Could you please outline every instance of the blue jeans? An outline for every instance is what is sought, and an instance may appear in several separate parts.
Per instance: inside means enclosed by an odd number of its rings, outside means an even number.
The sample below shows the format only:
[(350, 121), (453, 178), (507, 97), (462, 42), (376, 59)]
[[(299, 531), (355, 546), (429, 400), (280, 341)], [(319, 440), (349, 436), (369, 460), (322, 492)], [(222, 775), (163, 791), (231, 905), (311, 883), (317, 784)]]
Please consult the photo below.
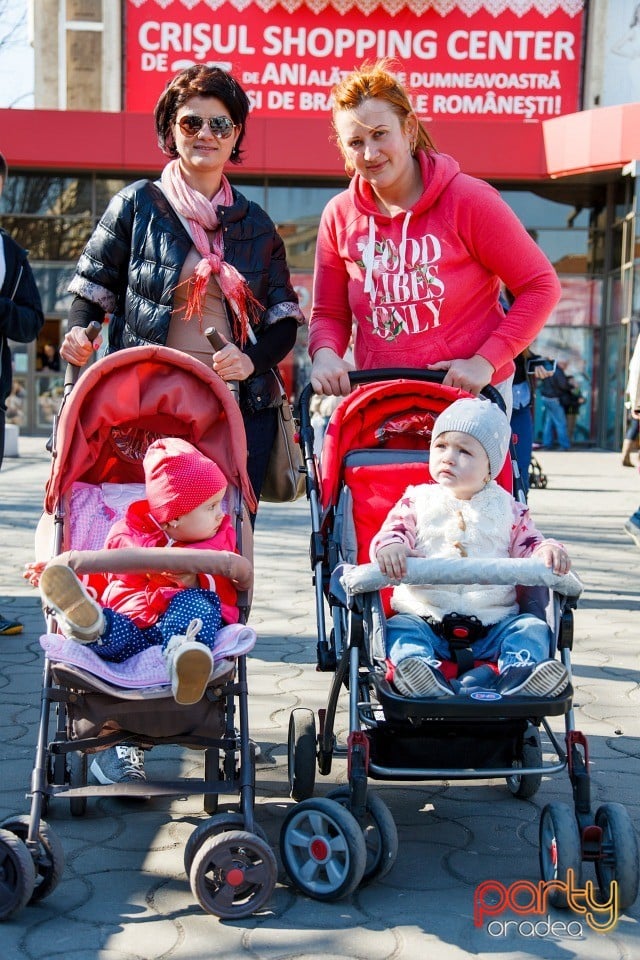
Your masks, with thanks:
[(211, 591), (194, 588), (183, 590), (172, 598), (165, 612), (153, 626), (142, 629), (127, 616), (107, 608), (103, 609), (106, 624), (106, 628), (100, 640), (87, 645), (101, 659), (112, 662), (120, 663), (154, 645), (160, 645), (163, 651), (174, 634), (184, 635), (192, 619), (197, 618), (202, 620), (203, 626), (195, 639), (212, 649), (216, 636), (222, 625), (219, 596)]
[[(551, 631), (546, 623), (531, 614), (518, 614), (508, 617), (489, 628), (486, 636), (475, 641), (471, 647), (475, 660), (497, 661), (500, 670), (520, 660), (528, 654), (531, 661), (538, 662), (550, 657)], [(408, 657), (422, 657), (437, 667), (442, 660), (452, 659), (452, 653), (447, 641), (435, 633), (427, 623), (418, 616), (410, 614), (397, 614), (389, 619), (387, 626), (386, 648), (388, 658), (395, 664)]]
[(546, 447), (552, 447), (554, 434), (561, 449), (566, 450), (570, 450), (570, 442), (568, 434), (566, 414), (559, 399), (554, 397), (552, 398), (541, 396), (544, 418), (542, 444)]
[(511, 426), (512, 432), (517, 438), (514, 445), (519, 472), (524, 486), (525, 494), (529, 489), (529, 468), (531, 460), (533, 439), (533, 422), (531, 405), (527, 405), (518, 409), (514, 408), (511, 417)]

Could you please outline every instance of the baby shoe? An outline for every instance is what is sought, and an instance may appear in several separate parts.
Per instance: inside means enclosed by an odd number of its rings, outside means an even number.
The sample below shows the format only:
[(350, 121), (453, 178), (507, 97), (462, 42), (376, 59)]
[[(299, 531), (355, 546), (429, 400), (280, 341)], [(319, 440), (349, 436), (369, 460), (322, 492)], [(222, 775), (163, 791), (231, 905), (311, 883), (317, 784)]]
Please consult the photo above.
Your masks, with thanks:
[(507, 696), (513, 695), (543, 697), (552, 697), (557, 695), (565, 689), (569, 682), (568, 672), (563, 664), (557, 659), (548, 659), (532, 664), (512, 664), (508, 666), (500, 673), (495, 686), (496, 691)]
[(171, 637), (163, 652), (166, 660), (174, 698), (178, 704), (187, 705), (199, 702), (204, 694), (213, 670), (213, 657), (210, 649), (204, 644), (194, 639), (202, 628), (202, 620), (196, 618), (191, 621), (185, 635), (176, 634)]
[(40, 578), (39, 587), (46, 607), (54, 612), (59, 625), (67, 636), (83, 644), (91, 643), (100, 637), (105, 627), (104, 615), (98, 603), (91, 598), (76, 575), (70, 567), (59, 564), (52, 564), (44, 568)]
[(432, 697), (439, 698), (454, 695), (455, 691), (440, 671), (425, 659), (421, 657), (414, 656), (405, 658), (396, 665), (394, 670), (393, 683), (400, 694), (407, 697)]

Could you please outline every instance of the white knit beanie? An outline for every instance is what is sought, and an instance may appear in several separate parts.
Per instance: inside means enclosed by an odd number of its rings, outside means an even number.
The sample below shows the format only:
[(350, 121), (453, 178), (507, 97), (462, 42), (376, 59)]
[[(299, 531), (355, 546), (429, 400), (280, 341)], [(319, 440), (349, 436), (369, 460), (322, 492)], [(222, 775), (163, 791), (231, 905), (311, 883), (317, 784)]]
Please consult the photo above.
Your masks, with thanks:
[(499, 473), (504, 463), (511, 437), (511, 428), (506, 416), (497, 405), (490, 401), (477, 398), (465, 398), (456, 401), (443, 411), (437, 418), (433, 426), (431, 442), (433, 444), (438, 436), (446, 432), (455, 431), (471, 435), (483, 446), (488, 458), (491, 478), (494, 479)]

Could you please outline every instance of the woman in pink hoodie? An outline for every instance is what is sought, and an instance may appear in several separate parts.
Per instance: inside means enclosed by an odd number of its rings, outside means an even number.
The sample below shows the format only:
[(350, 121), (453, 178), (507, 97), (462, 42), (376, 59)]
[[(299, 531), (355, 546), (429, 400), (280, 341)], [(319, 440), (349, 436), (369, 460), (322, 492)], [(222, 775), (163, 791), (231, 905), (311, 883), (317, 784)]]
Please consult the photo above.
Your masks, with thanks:
[[(446, 371), (444, 383), (476, 394), (489, 383), (501, 389), (509, 406), (514, 359), (536, 336), (560, 298), (560, 285), (552, 265), (496, 190), (485, 182), (462, 173), (456, 160), (438, 152), (413, 110), (406, 92), (383, 62), (360, 67), (334, 87), (333, 125), (351, 184), (329, 202), (321, 217), (316, 251), (313, 306), (309, 338), (313, 389), (319, 393), (343, 395), (349, 393), (348, 370), (352, 368), (343, 358), (354, 329), (355, 368), (407, 367)], [(514, 295), (514, 304), (506, 315), (499, 302), (501, 280)]]

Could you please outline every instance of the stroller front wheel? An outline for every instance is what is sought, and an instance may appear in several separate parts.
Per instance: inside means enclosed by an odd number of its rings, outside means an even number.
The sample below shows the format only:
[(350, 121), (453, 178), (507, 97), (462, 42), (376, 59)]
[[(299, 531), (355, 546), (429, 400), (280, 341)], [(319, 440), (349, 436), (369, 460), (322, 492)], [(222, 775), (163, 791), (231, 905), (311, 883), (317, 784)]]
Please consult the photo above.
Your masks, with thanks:
[[(539, 854), (541, 875), (544, 881), (557, 880), (566, 884), (569, 869), (573, 871), (575, 886), (580, 886), (581, 878), (582, 851), (580, 834), (574, 811), (568, 804), (553, 801), (544, 807), (541, 814), (539, 834), (540, 846)], [(548, 893), (549, 904), (559, 909), (568, 909), (567, 893), (552, 887)]]
[[(185, 872), (189, 877), (196, 852), (210, 837), (217, 836), (232, 831), (244, 830), (245, 824), (243, 814), (239, 813), (223, 813), (217, 814), (205, 820), (196, 827), (187, 841), (184, 852), (184, 860)], [(268, 839), (262, 827), (254, 822), (254, 829), (256, 833), (267, 844)]]
[[(47, 897), (58, 885), (64, 872), (65, 859), (62, 844), (55, 832), (44, 820), (40, 820), (38, 830), (38, 849), (37, 858), (34, 863), (35, 875), (34, 887), (28, 902), (35, 903)], [(29, 815), (19, 815), (4, 820), (0, 825), (0, 830), (8, 831), (25, 843), (29, 832), (30, 819)]]
[(0, 920), (6, 919), (18, 912), (31, 900), (35, 886), (36, 879), (35, 868), (31, 855), (22, 840), (9, 830), (0, 829)]
[(277, 865), (275, 857), (269, 845), (257, 835), (235, 829), (216, 836), (209, 836), (195, 854), (190, 871), (190, 883), (193, 894), (206, 912), (222, 919), (242, 919), (256, 912), (268, 902), (275, 887), (277, 876)]
[[(361, 885), (365, 885), (386, 875), (394, 865), (398, 850), (398, 836), (395, 822), (387, 806), (378, 795), (368, 789), (366, 801), (365, 820), (361, 825), (366, 847), (367, 859)], [(348, 785), (339, 787), (327, 794), (326, 799), (334, 800), (350, 810), (351, 791)]]
[(307, 799), (291, 809), (284, 820), (280, 836), (280, 852), (285, 869), (293, 882), (303, 893), (317, 900), (330, 901), (348, 896), (357, 888), (363, 878), (367, 860), (367, 852), (363, 834), (357, 821), (350, 812), (333, 799)]
[(599, 807), (595, 816), (595, 824), (602, 829), (602, 858), (595, 861), (595, 868), (601, 895), (606, 901), (610, 896), (611, 881), (615, 880), (618, 885), (618, 903), (620, 909), (626, 909), (634, 903), (638, 895), (639, 879), (638, 845), (634, 827), (627, 811), (623, 805), (618, 803), (606, 803)]

